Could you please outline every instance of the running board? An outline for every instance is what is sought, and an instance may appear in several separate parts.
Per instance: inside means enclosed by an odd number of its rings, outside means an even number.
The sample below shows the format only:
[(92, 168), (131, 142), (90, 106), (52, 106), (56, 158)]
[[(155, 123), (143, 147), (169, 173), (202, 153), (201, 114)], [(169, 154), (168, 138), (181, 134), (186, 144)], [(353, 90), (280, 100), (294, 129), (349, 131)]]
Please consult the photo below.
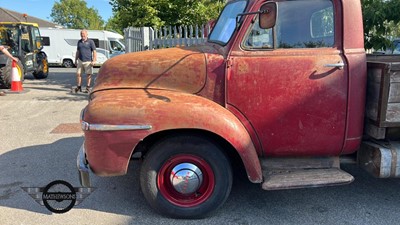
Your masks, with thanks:
[[(289, 189), (304, 188), (329, 186), (349, 184), (354, 180), (353, 176), (344, 171), (339, 168), (338, 158), (332, 157), (333, 158), (293, 159), (281, 159), (277, 160), (272, 159), (273, 163), (269, 160), (263, 162), (263, 169), (264, 181), (262, 185), (262, 189), (267, 190), (276, 190)], [(280, 160), (280, 164), (276, 162)], [(282, 163), (284, 161), (287, 163)]]

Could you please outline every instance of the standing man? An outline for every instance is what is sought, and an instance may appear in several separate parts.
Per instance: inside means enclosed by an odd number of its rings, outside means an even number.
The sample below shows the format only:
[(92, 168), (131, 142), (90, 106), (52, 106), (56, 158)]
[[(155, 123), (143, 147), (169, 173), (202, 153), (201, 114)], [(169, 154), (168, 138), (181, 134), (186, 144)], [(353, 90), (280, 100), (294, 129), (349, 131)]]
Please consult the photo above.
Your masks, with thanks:
[(74, 90), (76, 94), (79, 90), (80, 91), (82, 92), (81, 85), (81, 76), (82, 70), (87, 76), (87, 84), (86, 88), (83, 92), (89, 92), (90, 90), (91, 77), (93, 73), (93, 67), (97, 59), (96, 47), (94, 41), (89, 39), (88, 38), (88, 34), (87, 30), (84, 29), (80, 32), (81, 38), (78, 42), (77, 46), (77, 50), (75, 60), (75, 65), (77, 65), (77, 71), (76, 76), (77, 86)]
[[(7, 56), (14, 61), (18, 62), (19, 61), (18, 58), (12, 56), (11, 54), (7, 49), (7, 48), (2, 45), (0, 45), (0, 50), (3, 54)], [(4, 91), (0, 91), (0, 96), (4, 96), (5, 94), (5, 92)]]

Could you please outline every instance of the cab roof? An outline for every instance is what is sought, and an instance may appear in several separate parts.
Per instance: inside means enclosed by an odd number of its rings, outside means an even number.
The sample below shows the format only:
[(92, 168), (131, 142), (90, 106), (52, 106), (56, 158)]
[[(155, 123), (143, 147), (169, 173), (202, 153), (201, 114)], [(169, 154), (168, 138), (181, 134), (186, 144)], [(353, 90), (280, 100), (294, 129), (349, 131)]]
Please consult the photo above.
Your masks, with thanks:
[(31, 25), (29, 26), (39, 27), (37, 23), (21, 22), (0, 22), (0, 25)]

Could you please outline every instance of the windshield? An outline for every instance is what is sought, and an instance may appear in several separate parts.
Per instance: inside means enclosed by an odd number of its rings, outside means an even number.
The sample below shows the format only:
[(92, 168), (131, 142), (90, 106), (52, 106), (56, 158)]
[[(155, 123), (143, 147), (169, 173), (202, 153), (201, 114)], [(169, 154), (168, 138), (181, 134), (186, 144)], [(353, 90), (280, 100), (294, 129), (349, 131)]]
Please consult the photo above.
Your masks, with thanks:
[(220, 16), (209, 37), (209, 41), (213, 42), (217, 42), (222, 44), (225, 45), (230, 39), (232, 35), (235, 30), (236, 24), (236, 16), (239, 14), (244, 12), (247, 3), (248, 2), (244, 0), (242, 1), (236, 1), (229, 4), (225, 7)]
[(123, 51), (125, 50), (125, 46), (121, 43), (121, 40), (116, 40), (117, 39), (113, 40), (110, 40), (111, 49), (114, 51)]
[(10, 47), (9, 51), (14, 55), (18, 52), (18, 40), (19, 32), (17, 27), (13, 26), (0, 26), (0, 44), (3, 45)]

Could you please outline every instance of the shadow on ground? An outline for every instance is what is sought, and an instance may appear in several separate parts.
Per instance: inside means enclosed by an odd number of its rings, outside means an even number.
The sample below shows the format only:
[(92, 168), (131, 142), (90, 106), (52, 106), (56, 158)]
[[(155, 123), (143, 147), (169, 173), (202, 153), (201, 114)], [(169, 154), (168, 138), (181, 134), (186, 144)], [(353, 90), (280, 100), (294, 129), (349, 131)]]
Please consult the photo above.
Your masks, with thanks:
[[(82, 136), (62, 139), (51, 144), (43, 145), (31, 146), (13, 150), (4, 154), (0, 155), (0, 205), (6, 207), (11, 207), (44, 214), (51, 214), (45, 207), (38, 204), (25, 192), (20, 187), (44, 187), (52, 181), (57, 180), (64, 180), (70, 183), (75, 187), (80, 187), (76, 165), (76, 157), (83, 140)], [(131, 171), (133, 175), (109, 178), (102, 178), (92, 175), (92, 185), (97, 189), (77, 207), (121, 214), (131, 214), (135, 208), (144, 213), (151, 213), (149, 208), (143, 207), (145, 203), (139, 192), (139, 187), (137, 184), (136, 171)], [(120, 202), (125, 205), (129, 205), (129, 208), (124, 208), (116, 207), (115, 202)], [(139, 195), (139, 199), (134, 198)]]
[[(231, 194), (226, 203), (215, 213), (201, 222), (208, 224), (354, 224), (352, 220), (356, 219), (361, 224), (387, 224), (396, 224), (400, 216), (394, 211), (399, 208), (400, 198), (398, 191), (400, 183), (397, 179), (374, 179), (353, 165), (345, 165), (344, 169), (349, 171), (357, 178), (352, 184), (345, 186), (292, 190), (272, 191), (268, 192), (262, 191), (259, 185), (252, 184), (243, 176), (236, 176)], [(64, 180), (76, 187), (80, 187), (76, 167), (76, 155), (83, 140), (82, 136), (61, 139), (50, 144), (25, 147), (10, 151), (0, 156), (0, 206), (20, 209), (46, 215), (51, 214), (47, 209), (34, 201), (21, 187), (43, 187), (55, 180)], [(161, 217), (148, 206), (141, 193), (139, 186), (139, 174), (140, 162), (134, 161), (130, 166), (128, 175), (119, 177), (98, 177), (91, 174), (92, 186), (97, 189), (76, 208), (88, 209), (128, 216), (132, 218), (132, 223), (145, 224), (154, 224), (163, 221), (167, 223), (180, 221)], [(186, 224), (198, 224), (198, 220), (184, 220)]]

